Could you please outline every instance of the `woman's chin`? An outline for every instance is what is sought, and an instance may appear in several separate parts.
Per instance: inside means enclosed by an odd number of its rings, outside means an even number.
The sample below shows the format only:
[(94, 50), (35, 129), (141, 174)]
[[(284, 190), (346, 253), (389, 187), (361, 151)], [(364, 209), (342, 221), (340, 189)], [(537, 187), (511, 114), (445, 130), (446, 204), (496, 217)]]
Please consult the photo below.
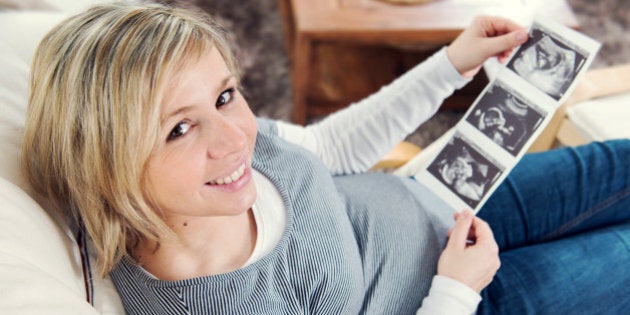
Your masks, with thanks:
[(243, 188), (240, 195), (235, 200), (232, 208), (230, 212), (234, 215), (239, 215), (244, 213), (251, 209), (256, 200), (257, 192), (255, 185), (254, 185), (253, 181), (244, 187)]

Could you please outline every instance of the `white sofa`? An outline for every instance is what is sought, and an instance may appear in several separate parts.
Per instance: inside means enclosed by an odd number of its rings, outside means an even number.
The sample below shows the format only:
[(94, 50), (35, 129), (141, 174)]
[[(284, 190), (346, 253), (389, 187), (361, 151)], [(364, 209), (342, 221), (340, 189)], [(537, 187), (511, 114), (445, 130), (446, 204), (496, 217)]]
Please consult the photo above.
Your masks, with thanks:
[(591, 70), (587, 73), (574, 93), (564, 106), (565, 112), (560, 118), (556, 138), (560, 145), (574, 146), (593, 141), (600, 141), (609, 139), (630, 138), (630, 129), (627, 124), (630, 120), (630, 64), (622, 64), (604, 68)]
[(59, 217), (44, 210), (45, 202), (33, 194), (19, 169), (19, 158), (28, 92), (29, 67), (36, 45), (49, 29), (68, 15), (100, 1), (51, 0), (47, 1), (21, 0), (0, 0), (0, 314), (124, 314), (122, 305), (110, 280), (100, 278), (89, 268), (93, 261), (85, 248), (83, 258), (74, 232)]

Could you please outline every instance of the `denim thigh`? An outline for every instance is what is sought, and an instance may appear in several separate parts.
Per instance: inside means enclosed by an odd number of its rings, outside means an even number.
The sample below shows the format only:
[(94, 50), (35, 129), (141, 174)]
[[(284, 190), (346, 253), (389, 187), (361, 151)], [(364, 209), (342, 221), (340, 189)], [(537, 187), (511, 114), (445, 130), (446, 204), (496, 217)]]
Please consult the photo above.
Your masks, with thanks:
[(501, 267), (491, 283), (482, 293), (483, 298), (478, 310), (478, 314), (626, 314), (630, 308), (629, 288), (630, 284), (630, 273), (627, 268), (630, 264), (630, 223), (624, 223), (553, 241), (506, 251), (501, 253)]
[(630, 220), (630, 140), (615, 140), (604, 142), (597, 142), (575, 148), (565, 148), (539, 153), (525, 155), (478, 213), (480, 217), (488, 222), (502, 251), (556, 239)]

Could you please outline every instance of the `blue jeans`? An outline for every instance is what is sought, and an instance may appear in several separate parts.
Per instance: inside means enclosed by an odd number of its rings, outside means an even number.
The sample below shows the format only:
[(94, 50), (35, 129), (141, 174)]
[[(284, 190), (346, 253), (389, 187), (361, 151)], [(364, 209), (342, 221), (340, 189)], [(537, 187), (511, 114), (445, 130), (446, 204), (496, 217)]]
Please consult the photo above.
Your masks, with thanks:
[(483, 298), (477, 314), (629, 314), (630, 305), (630, 140), (619, 140), (591, 144), (576, 148), (567, 148), (524, 156), (508, 177), (488, 200), (478, 215), (490, 224), (500, 248), (501, 267), (492, 282), (482, 293)]

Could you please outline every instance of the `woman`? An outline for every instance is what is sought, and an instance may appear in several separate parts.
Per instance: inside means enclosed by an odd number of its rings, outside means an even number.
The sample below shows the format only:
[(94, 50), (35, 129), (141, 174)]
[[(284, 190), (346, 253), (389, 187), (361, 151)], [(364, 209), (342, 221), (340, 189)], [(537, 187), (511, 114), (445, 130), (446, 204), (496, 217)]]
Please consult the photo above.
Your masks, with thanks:
[[(444, 251), (445, 235), (436, 232), (448, 227), (435, 218), (441, 207), (425, 203), (434, 196), (416, 182), (383, 174), (349, 175), (366, 171), (383, 154), (436, 111), (441, 101), (478, 71), (483, 61), (494, 54), (504, 58), (512, 48), (526, 40), (526, 32), (511, 22), (496, 18), (479, 18), (448, 47), (373, 96), (313, 126), (305, 128), (254, 118), (238, 89), (238, 71), (221, 29), (205, 17), (183, 10), (154, 5), (102, 5), (71, 18), (52, 30), (39, 45), (34, 62), (24, 148), (24, 167), (34, 188), (52, 200), (60, 211), (71, 213), (90, 235), (98, 253), (100, 270), (111, 275), (128, 313), (325, 313), (473, 313), (500, 263), (491, 227), (468, 211), (458, 215)], [(520, 299), (487, 288), (482, 306), (496, 303), (500, 308)], [(482, 213), (496, 212), (496, 229), (503, 232), (501, 214), (513, 210), (499, 205)], [(506, 191), (499, 200), (514, 201)]]

